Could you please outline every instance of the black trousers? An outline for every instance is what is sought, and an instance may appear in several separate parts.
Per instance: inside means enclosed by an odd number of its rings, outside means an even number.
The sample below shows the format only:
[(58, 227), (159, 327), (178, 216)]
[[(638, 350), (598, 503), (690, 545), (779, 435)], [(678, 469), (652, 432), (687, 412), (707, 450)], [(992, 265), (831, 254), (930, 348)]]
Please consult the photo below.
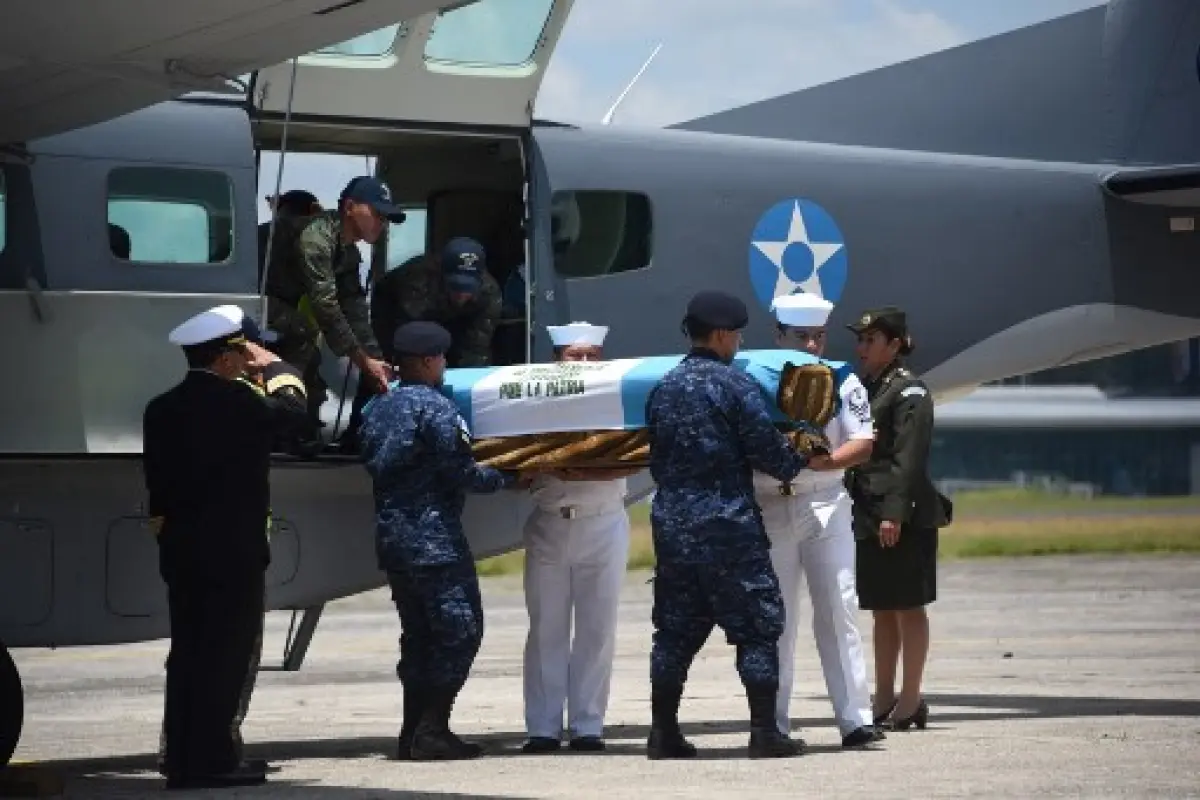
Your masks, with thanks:
[[(242, 744), (241, 725), (247, 715), (261, 659), (265, 618), (260, 618), (256, 643), (251, 658), (250, 668), (247, 672), (239, 699), (239, 703), (232, 726), (232, 734), (238, 760), (242, 759)], [(166, 744), (165, 718), (160, 734), (158, 750), (158, 758), (161, 764), (165, 760)]]
[(165, 706), (166, 772), (177, 777), (220, 773), (235, 768), (241, 757), (241, 742), (235, 724), (260, 643), (264, 611), (264, 573), (213, 581), (185, 575), (171, 578), (167, 583), (172, 645), (167, 661), (166, 701)]

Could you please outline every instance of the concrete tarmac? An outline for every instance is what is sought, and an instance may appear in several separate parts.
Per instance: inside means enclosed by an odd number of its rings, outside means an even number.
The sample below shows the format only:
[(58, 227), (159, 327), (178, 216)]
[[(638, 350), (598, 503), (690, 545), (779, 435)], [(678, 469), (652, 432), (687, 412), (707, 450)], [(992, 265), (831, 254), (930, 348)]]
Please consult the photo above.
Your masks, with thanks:
[[(933, 644), (925, 685), (932, 716), (929, 730), (892, 734), (874, 750), (841, 752), (811, 637), (802, 634), (792, 715), (812, 753), (798, 759), (751, 761), (746, 758), (747, 712), (728, 644), (715, 632), (692, 670), (680, 719), (701, 753), (693, 762), (650, 762), (646, 758), (650, 592), (646, 573), (630, 575), (624, 595), (609, 717), (607, 753), (522, 756), (521, 662), (526, 623), (519, 578), (485, 579), (486, 641), (452, 719), (459, 734), (485, 742), (493, 754), (471, 763), (414, 763), (389, 760), (399, 722), (395, 661), (399, 626), (385, 590), (327, 606), (304, 667), (299, 673), (262, 672), (244, 731), (251, 756), (263, 756), (280, 766), (268, 786), (182, 796), (322, 798), (457, 798), (894, 797), (1200, 796), (1200, 559), (1176, 556), (1045, 558), (944, 563), (937, 602), (931, 609)], [(161, 716), (165, 640), (146, 644), (17, 653), (27, 690), (26, 730), (16, 758), (41, 762), (64, 775), (69, 797), (143, 797), (157, 795), (164, 782), (152, 769)], [(288, 616), (270, 614), (264, 661), (280, 658)], [(869, 638), (869, 615), (860, 618)]]

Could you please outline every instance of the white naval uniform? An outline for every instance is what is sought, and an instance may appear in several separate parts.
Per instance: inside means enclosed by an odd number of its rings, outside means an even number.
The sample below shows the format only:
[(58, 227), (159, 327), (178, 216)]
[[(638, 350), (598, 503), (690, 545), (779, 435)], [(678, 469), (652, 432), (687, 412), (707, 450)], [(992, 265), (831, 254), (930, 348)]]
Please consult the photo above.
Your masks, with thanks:
[[(756, 495), (771, 544), (771, 557), (784, 597), (786, 617), (785, 630), (778, 643), (780, 676), (775, 719), (781, 733), (790, 731), (789, 706), (793, 685), (801, 577), (806, 577), (813, 609), (813, 632), (828, 692), (842, 736), (873, 722), (862, 641), (857, 625), (858, 602), (855, 579), (855, 544), (851, 528), (851, 502), (843, 483), (843, 470), (820, 471), (804, 470), (792, 483), (792, 496), (781, 495), (779, 481), (758, 472), (754, 476)], [(841, 406), (838, 414), (823, 430), (833, 451), (848, 440), (874, 438), (867, 391), (852, 373), (839, 388)]]
[[(534, 508), (524, 528), (525, 561), (524, 584), (530, 627), (524, 653), (524, 695), (527, 736), (557, 739), (562, 735), (564, 704), (571, 736), (602, 736), (613, 665), (620, 588), (626, 571), (629, 542), (629, 523), (624, 504), (626, 480), (563, 481), (551, 476), (537, 476), (533, 485)], [(572, 614), (574, 618), (574, 637), (572, 642)]]

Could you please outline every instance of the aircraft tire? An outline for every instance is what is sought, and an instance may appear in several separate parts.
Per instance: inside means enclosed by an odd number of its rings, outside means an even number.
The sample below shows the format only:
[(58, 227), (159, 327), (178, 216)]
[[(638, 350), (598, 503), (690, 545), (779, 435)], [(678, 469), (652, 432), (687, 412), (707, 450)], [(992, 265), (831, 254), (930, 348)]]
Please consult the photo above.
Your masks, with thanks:
[(19, 673), (7, 647), (0, 641), (0, 770), (8, 765), (18, 743), (23, 723), (23, 688)]

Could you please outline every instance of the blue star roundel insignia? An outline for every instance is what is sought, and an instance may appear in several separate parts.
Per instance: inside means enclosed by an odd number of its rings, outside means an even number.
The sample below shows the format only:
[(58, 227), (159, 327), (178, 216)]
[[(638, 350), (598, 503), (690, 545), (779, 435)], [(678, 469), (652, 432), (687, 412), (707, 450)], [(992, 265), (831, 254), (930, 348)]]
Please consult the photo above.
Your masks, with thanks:
[(802, 198), (793, 198), (776, 203), (760, 217), (753, 231), (749, 248), (749, 271), (753, 289), (760, 304), (769, 309), (775, 297), (801, 292), (810, 292), (836, 304), (843, 292), (848, 278), (848, 261), (844, 237), (831, 215), (816, 203)]

